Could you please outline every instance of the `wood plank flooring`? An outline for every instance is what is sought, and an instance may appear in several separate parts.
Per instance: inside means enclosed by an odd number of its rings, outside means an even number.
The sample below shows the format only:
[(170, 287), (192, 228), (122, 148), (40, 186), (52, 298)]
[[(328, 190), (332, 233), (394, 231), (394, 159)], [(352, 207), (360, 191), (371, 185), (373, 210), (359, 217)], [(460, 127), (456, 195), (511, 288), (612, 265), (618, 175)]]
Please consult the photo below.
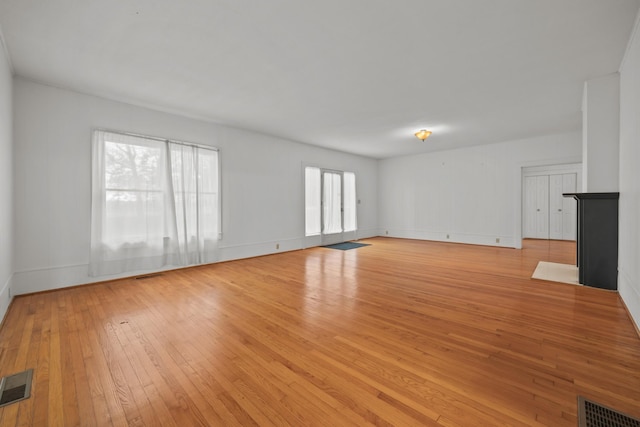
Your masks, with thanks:
[(31, 399), (0, 408), (0, 426), (340, 426), (344, 425), (419, 426), (576, 426), (576, 395), (581, 395), (635, 416), (640, 416), (640, 340), (617, 293), (529, 279), (539, 260), (571, 264), (575, 258), (575, 244), (568, 242), (525, 240), (523, 250), (384, 238), (365, 239), (372, 246), (346, 251), (316, 248), (181, 270), (141, 280), (128, 279), (15, 298), (0, 331), (0, 375), (35, 368)]

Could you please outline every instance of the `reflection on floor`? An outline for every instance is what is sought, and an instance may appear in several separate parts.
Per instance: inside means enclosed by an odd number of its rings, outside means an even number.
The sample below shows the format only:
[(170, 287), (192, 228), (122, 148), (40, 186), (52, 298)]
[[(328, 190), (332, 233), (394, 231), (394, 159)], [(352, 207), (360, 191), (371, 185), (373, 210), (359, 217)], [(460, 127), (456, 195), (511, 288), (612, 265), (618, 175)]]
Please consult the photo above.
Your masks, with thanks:
[(577, 285), (581, 285), (578, 281), (578, 269), (576, 265), (554, 263), (550, 262), (540, 261), (537, 266), (532, 276), (533, 279), (552, 281)]

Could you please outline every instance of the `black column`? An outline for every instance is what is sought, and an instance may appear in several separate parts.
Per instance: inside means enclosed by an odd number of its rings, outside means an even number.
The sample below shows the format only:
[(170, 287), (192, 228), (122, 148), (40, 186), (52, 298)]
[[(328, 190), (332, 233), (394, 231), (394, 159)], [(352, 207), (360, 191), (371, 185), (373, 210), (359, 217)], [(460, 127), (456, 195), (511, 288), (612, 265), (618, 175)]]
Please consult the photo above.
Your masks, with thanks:
[(612, 290), (617, 290), (618, 258), (618, 205), (619, 193), (564, 193), (565, 197), (574, 197), (578, 204), (577, 262), (579, 273), (579, 281), (582, 285)]

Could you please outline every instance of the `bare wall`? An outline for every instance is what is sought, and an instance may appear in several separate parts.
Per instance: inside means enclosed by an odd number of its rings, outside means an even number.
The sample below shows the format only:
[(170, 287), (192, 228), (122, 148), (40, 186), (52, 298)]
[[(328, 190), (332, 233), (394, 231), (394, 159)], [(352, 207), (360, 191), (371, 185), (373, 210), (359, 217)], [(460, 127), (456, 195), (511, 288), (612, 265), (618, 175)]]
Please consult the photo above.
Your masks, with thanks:
[(631, 40), (621, 68), (620, 77), (620, 160), (619, 187), (620, 191), (619, 210), (619, 255), (618, 284), (619, 292), (630, 312), (636, 325), (640, 328), (640, 167), (640, 29), (637, 21), (635, 30)]
[(377, 160), (319, 148), (286, 140), (99, 98), (36, 83), (17, 78), (14, 83), (15, 105), (15, 127), (16, 251), (14, 283), (15, 293), (25, 293), (91, 282), (97, 280), (87, 275), (90, 231), (91, 133), (92, 128), (103, 128), (170, 138), (219, 147), (221, 159), (223, 238), (220, 243), (221, 261), (277, 252), (276, 244), (280, 245), (279, 251), (298, 249), (304, 246), (304, 219), (303, 164), (315, 164), (323, 167), (356, 172), (357, 189), (360, 200), (358, 221), (361, 237), (372, 236), (377, 232)]
[(12, 77), (9, 61), (4, 50), (2, 37), (0, 34), (0, 320), (5, 315), (11, 298), (10, 289), (13, 271), (13, 243), (14, 239), (13, 226), (13, 144)]
[(579, 132), (541, 136), (531, 139), (382, 160), (379, 169), (379, 214), (380, 234), (398, 237), (512, 247), (521, 247), (521, 171), (523, 167), (576, 163), (581, 163), (581, 138)]

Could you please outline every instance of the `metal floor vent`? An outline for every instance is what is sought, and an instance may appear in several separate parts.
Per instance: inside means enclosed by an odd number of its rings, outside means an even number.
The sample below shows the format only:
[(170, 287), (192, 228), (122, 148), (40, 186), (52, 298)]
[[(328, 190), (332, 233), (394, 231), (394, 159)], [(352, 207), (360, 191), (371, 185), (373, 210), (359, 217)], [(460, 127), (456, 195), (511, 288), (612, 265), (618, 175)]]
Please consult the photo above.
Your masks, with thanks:
[(640, 420), (629, 416), (620, 412), (594, 402), (588, 400), (581, 396), (578, 396), (578, 413), (579, 427), (640, 427)]
[(0, 407), (7, 405), (26, 399), (30, 396), (31, 384), (32, 382), (33, 368), (25, 371), (8, 376), (2, 378), (0, 382)]

